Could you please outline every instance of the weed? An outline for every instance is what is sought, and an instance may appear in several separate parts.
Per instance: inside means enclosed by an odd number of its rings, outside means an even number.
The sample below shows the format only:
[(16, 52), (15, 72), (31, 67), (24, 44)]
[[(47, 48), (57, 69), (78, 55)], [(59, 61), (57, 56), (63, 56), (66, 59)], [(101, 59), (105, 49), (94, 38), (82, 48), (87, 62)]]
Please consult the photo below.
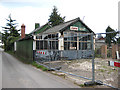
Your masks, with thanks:
[(102, 69), (98, 69), (100, 70), (99, 71), (104, 72), (106, 71)]
[(33, 67), (34, 66), (37, 66), (37, 63), (36, 62), (32, 62)]
[(104, 65), (103, 68), (107, 69), (106, 65), (105, 67)]
[(110, 72), (109, 70), (108, 74), (112, 73)]
[(47, 71), (49, 70), (45, 67), (36, 63), (37, 62), (33, 62), (32, 65), (43, 70), (43, 71)]
[(82, 87), (86, 86), (83, 84), (78, 85), (81, 87)]

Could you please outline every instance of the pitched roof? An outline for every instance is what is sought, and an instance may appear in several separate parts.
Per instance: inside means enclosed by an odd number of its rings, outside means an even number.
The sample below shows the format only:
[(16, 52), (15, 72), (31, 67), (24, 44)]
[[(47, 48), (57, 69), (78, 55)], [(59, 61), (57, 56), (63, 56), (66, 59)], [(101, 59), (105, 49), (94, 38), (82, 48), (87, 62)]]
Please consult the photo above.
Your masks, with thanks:
[(66, 28), (72, 24), (73, 24), (78, 21), (79, 21), (91, 32), (93, 32), (90, 28), (81, 21), (79, 17), (78, 18), (68, 21), (53, 27), (48, 29), (42, 33), (51, 33), (60, 32), (64, 30), (66, 29), (64, 28)]
[(21, 38), (21, 37), (17, 40), (15, 41), (23, 41), (24, 40), (33, 39), (32, 35), (26, 34), (24, 38)]
[[(49, 27), (49, 23), (45, 23), (47, 24), (41, 26), (41, 27), (35, 29), (29, 34), (34, 34), (36, 32), (40, 30), (45, 26), (48, 25)], [(45, 29), (47, 29), (46, 27)], [(42, 31), (41, 30), (41, 32), (42, 32)]]

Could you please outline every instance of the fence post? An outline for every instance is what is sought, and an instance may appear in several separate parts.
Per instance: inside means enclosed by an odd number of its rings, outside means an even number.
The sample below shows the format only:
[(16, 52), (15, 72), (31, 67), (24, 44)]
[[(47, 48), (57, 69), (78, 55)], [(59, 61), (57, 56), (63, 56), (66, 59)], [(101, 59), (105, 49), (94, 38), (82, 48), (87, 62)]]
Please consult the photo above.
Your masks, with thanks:
[(94, 59), (95, 55), (94, 50), (94, 34), (92, 32), (91, 37), (91, 44), (92, 48), (91, 46), (92, 54), (92, 81), (88, 82), (85, 82), (84, 85), (86, 86), (95, 85), (95, 77), (94, 64)]

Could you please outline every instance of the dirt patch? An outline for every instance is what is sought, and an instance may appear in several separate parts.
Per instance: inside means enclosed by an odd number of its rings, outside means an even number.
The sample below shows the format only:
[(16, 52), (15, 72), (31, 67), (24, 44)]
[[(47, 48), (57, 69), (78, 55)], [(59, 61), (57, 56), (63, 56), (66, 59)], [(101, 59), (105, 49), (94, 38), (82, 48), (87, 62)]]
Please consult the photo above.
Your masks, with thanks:
[[(69, 68), (71, 68), (75, 70), (79, 69), (82, 70), (87, 71), (91, 71), (92, 69), (92, 67), (91, 62), (85, 61), (80, 63), (76, 63), (69, 65), (68, 69)], [(95, 69), (98, 69), (98, 67), (99, 66), (95, 65)]]
[[(54, 68), (59, 67), (61, 67), (61, 70), (64, 71), (77, 75), (86, 77), (91, 79), (92, 77), (92, 60), (90, 59), (81, 59), (77, 60), (67, 60), (55, 61), (43, 63), (50, 67)], [(95, 61), (95, 80), (99, 80), (102, 81), (102, 82), (115, 87), (118, 87), (118, 69), (119, 68), (115, 67), (108, 66), (108, 61), (115, 61), (112, 59), (106, 59), (96, 58)], [(90, 80), (83, 79), (79, 77), (71, 76), (67, 74), (61, 73), (54, 71), (54, 75), (56, 73), (57, 75), (62, 76), (66, 79), (73, 81), (74, 83), (80, 85), (84, 84), (84, 83), (89, 81)], [(101, 86), (93, 86), (96, 87), (102, 88), (101, 87), (105, 88), (108, 86), (103, 86), (103, 85)]]

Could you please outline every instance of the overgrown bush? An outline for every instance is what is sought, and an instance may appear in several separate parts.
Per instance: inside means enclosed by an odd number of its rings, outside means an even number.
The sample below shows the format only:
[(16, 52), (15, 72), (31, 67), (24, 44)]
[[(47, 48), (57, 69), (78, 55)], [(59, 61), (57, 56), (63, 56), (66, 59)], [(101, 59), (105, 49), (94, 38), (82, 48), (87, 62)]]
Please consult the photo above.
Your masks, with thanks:
[(101, 53), (100, 48), (96, 48), (95, 51), (95, 57), (97, 58), (101, 58)]
[(112, 57), (112, 50), (111, 49), (107, 49), (107, 56), (108, 58)]

